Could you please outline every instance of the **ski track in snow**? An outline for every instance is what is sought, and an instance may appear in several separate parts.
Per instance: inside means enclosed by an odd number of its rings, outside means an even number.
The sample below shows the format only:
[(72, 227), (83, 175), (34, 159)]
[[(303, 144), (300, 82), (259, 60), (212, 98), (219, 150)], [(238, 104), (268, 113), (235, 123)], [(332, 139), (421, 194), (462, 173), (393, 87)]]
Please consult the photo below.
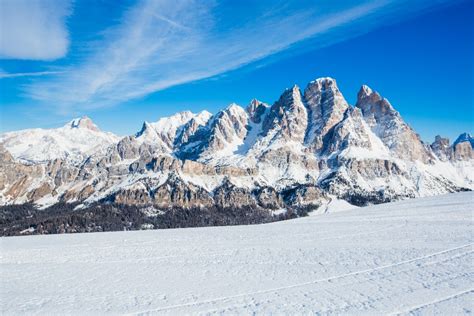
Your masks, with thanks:
[(159, 230), (151, 231), (12, 237), (0, 238), (0, 299), (2, 315), (101, 314), (152, 315), (159, 314), (305, 314), (328, 315), (346, 314), (439, 315), (459, 315), (472, 313), (474, 309), (474, 240), (473, 235), (474, 193), (467, 192), (434, 197), (410, 200), (262, 225)]

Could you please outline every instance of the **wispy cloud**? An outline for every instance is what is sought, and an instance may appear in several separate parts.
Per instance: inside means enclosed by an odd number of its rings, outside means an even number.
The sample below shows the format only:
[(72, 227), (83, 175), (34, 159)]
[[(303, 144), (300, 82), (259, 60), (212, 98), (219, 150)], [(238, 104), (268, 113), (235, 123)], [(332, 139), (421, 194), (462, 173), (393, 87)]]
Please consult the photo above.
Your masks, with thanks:
[(46, 71), (34, 72), (14, 73), (7, 73), (0, 70), (0, 79), (16, 78), (21, 77), (34, 77), (43, 76), (54, 75), (59, 74), (64, 72), (61, 71)]
[[(232, 14), (225, 13), (222, 4), (193, 0), (174, 0), (170, 1), (143, 1), (126, 12), (120, 25), (110, 30), (86, 61), (78, 66), (67, 68), (65, 73), (46, 80), (39, 80), (28, 86), (27, 90), (31, 97), (57, 105), (64, 111), (81, 108), (87, 109), (113, 105), (149, 94), (175, 85), (210, 77), (229, 71), (284, 50), (301, 41), (331, 34), (334, 39), (341, 40), (369, 30), (380, 23), (381, 15), (406, 11), (410, 4), (406, 1), (379, 0), (360, 2), (356, 6), (344, 0), (335, 6), (333, 1), (315, 4), (313, 0), (293, 7), (282, 2), (269, 8), (261, 5), (243, 18), (232, 19)], [(345, 28), (343, 32), (337, 32), (345, 27), (366, 20), (357, 30)]]
[(65, 23), (66, 18), (70, 11), (71, 5), (69, 0), (54, 1), (50, 0), (5, 0), (0, 2), (0, 58), (13, 59), (50, 60), (56, 59), (65, 56), (67, 52), (69, 43), (68, 32)]

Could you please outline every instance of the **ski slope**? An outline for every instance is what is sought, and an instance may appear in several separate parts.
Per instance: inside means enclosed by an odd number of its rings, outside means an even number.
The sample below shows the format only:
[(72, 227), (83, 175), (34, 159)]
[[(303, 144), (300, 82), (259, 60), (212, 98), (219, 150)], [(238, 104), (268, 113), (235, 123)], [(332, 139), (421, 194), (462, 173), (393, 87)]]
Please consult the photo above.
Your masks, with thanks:
[(118, 314), (141, 315), (168, 314), (282, 314), (308, 313), (331, 314), (384, 314), (459, 315), (474, 311), (474, 282), (473, 227), (474, 193), (467, 192), (449, 195), (411, 200), (320, 215), (264, 225), (85, 234), (0, 238), (1, 252), (1, 313), (5, 315), (38, 314)]

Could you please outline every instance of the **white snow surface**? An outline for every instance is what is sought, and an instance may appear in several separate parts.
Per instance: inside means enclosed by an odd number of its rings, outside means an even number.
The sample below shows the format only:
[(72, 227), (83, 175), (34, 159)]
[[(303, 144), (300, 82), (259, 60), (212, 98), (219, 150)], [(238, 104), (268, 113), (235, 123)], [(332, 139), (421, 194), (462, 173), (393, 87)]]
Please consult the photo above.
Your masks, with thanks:
[(310, 216), (314, 216), (323, 214), (339, 212), (351, 210), (358, 208), (358, 206), (353, 205), (344, 200), (338, 199), (335, 197), (331, 197), (327, 203), (323, 203), (318, 209), (314, 211), (309, 214)]
[(474, 192), (466, 192), (441, 196), (416, 199), (262, 225), (160, 230), (150, 231), (14, 237), (0, 238), (1, 260), (0, 302), (2, 315), (44, 314), (117, 314), (140, 315), (169, 314), (318, 314), (383, 315), (387, 314), (452, 315), (468, 314), (474, 310), (473, 219)]

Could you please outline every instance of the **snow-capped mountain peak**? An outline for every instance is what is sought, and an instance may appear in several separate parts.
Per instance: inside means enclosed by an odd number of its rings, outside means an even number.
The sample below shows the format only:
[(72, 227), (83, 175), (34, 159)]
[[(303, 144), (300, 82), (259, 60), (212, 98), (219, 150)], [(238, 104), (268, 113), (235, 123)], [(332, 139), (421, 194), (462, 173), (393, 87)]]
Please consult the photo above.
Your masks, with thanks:
[(364, 118), (373, 131), (391, 151), (397, 157), (401, 159), (408, 159), (413, 161), (418, 160), (426, 163), (432, 160), (432, 155), (422, 142), (417, 133), (404, 121), (399, 113), (393, 107), (388, 100), (375, 91), (366, 86), (362, 86), (359, 92), (356, 107), (361, 109)]
[(301, 92), (298, 86), (294, 85), (291, 89), (286, 89), (280, 97), (278, 101), (273, 104), (270, 109), (268, 114), (263, 122), (263, 134), (267, 136), (271, 134), (274, 139), (291, 140), (299, 142), (304, 139), (308, 122), (307, 108), (303, 102)]
[(232, 115), (243, 115), (245, 112), (245, 110), (239, 105), (235, 103), (230, 103), (232, 104), (229, 104), (224, 112), (225, 113)]
[(102, 132), (93, 122), (89, 117), (82, 117), (70, 121), (62, 127), (54, 129), (30, 129), (14, 132), (6, 133), (0, 136), (0, 142), (11, 154), (16, 159), (33, 163), (49, 161), (56, 159), (64, 159), (76, 163), (80, 162), (97, 151), (102, 150), (108, 146), (118, 141), (120, 137), (108, 132)]
[(356, 107), (360, 107), (363, 113), (372, 113), (376, 112), (387, 113), (393, 116), (399, 116), (399, 114), (392, 106), (388, 100), (384, 98), (376, 91), (375, 91), (366, 85), (363, 85), (359, 90), (357, 102)]
[(156, 140), (159, 136), (157, 132), (150, 122), (146, 121), (144, 121), (142, 125), (142, 127), (140, 131), (135, 134), (135, 138), (140, 140), (144, 142), (152, 142)]
[[(192, 119), (199, 116), (189, 111), (183, 111), (178, 113), (171, 116), (167, 117), (160, 118), (157, 122), (149, 123), (149, 127), (154, 130), (154, 131), (169, 148), (172, 149), (176, 137), (179, 129), (187, 123)], [(204, 118), (207, 114), (202, 112), (200, 119)]]
[(365, 92), (367, 94), (371, 94), (373, 92), (371, 88), (367, 85), (366, 86), (365, 84), (361, 86), (361, 90)]
[(197, 121), (204, 124), (205, 123), (212, 117), (212, 113), (206, 110), (203, 110), (193, 117), (197, 120)]
[(80, 118), (76, 118), (67, 123), (65, 127), (70, 127), (71, 129), (75, 128), (79, 129), (79, 128), (83, 129), (84, 128), (94, 131), (100, 131), (100, 130), (88, 116), (84, 116)]
[(465, 132), (465, 133), (460, 134), (453, 144), (453, 146), (455, 146), (460, 143), (465, 142), (469, 142), (473, 148), (474, 146), (474, 137), (469, 133)]
[[(109, 133), (101, 132), (88, 117), (72, 120), (64, 127), (47, 130), (38, 129), (7, 133), (0, 136), (0, 154), (4, 160), (0, 165), (0, 202), (7, 203), (35, 202), (41, 204), (79, 201), (87, 204), (105, 200), (120, 203), (165, 207), (203, 207), (234, 204), (238, 206), (282, 208), (316, 204), (328, 194), (359, 204), (389, 201), (394, 199), (443, 193), (474, 187), (474, 156), (472, 148), (472, 136), (466, 133), (460, 136), (453, 146), (439, 136), (432, 145), (425, 144), (388, 101), (377, 92), (365, 85), (359, 90), (357, 103), (354, 108), (348, 104), (333, 78), (325, 77), (310, 82), (302, 92), (297, 85), (285, 90), (271, 106), (254, 98), (245, 108), (233, 103), (213, 115), (205, 110), (197, 114), (186, 111), (151, 122), (145, 121), (137, 134), (121, 138)], [(171, 183), (166, 181), (171, 173), (176, 180)]]
[(468, 133), (463, 133), (457, 138), (452, 147), (454, 159), (463, 161), (464, 160), (469, 160), (474, 159), (474, 154), (473, 150), (474, 146), (474, 138)]
[(269, 105), (260, 101), (256, 99), (252, 99), (248, 106), (247, 106), (246, 110), (252, 122), (256, 123), (260, 123), (262, 115), (264, 114), (267, 108), (269, 108)]
[(323, 140), (326, 134), (338, 123), (343, 119), (344, 113), (350, 107), (337, 86), (336, 80), (329, 77), (315, 79), (309, 83), (305, 89), (304, 93), (304, 97), (309, 113), (309, 129), (304, 142), (316, 150), (323, 148)]

